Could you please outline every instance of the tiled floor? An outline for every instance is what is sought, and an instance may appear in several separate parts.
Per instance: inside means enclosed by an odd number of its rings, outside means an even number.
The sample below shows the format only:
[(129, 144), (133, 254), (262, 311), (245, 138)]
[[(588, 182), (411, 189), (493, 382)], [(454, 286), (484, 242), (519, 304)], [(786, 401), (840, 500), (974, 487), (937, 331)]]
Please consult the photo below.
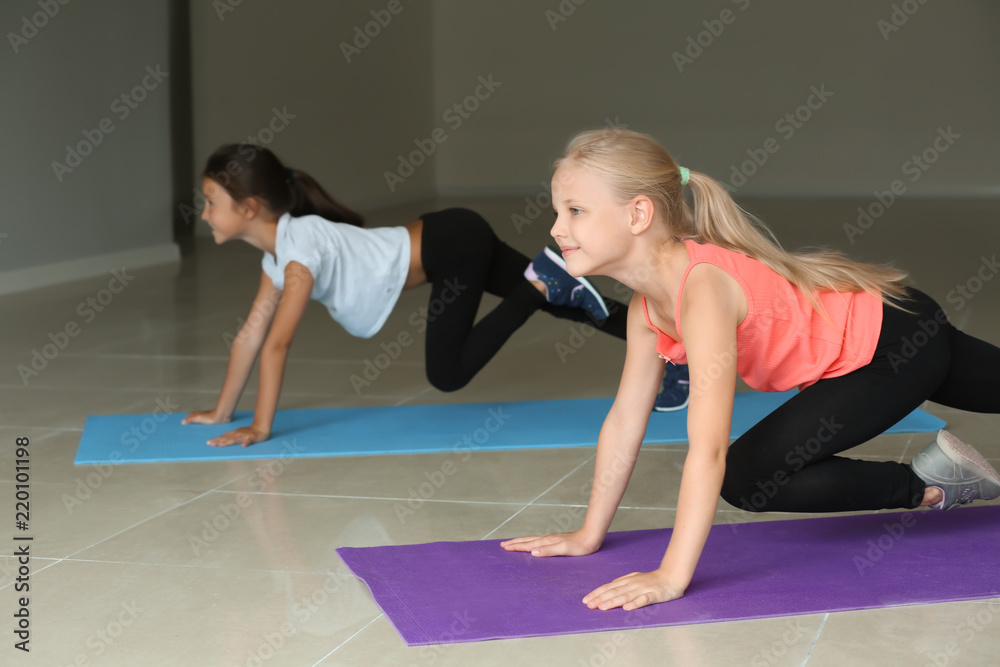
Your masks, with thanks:
[[(202, 243), (194, 257), (178, 265), (131, 271), (129, 286), (97, 309), (85, 305), (108, 285), (108, 276), (0, 298), (4, 335), (0, 343), (0, 519), (7, 544), (0, 559), (0, 611), (12, 626), (16, 569), (13, 553), (15, 437), (30, 437), (32, 511), (31, 654), (18, 653), (9, 630), (0, 652), (0, 664), (79, 665), (722, 665), (996, 665), (1000, 648), (1000, 599), (631, 631), (408, 648), (335, 554), (336, 547), (509, 536), (534, 532), (581, 518), (587, 499), (579, 492), (593, 471), (592, 449), (475, 453), (419, 511), (402, 521), (394, 509), (450, 454), (273, 461), (244, 461), (75, 467), (72, 462), (86, 415), (210, 408), (221, 385), (227, 359), (226, 334), (234, 335), (256, 289), (259, 254), (248, 246), (218, 247)], [(424, 377), (422, 341), (408, 318), (426, 301), (427, 287), (406, 293), (383, 331), (370, 340), (352, 339), (313, 303), (293, 348), (281, 403), (283, 408), (609, 396), (615, 391), (625, 346), (609, 337), (590, 337), (576, 353), (561, 360), (555, 345), (570, 341), (571, 325), (537, 314), (468, 388), (450, 396), (430, 389)], [(1000, 246), (999, 203), (901, 200), (851, 244), (843, 225), (856, 222), (859, 200), (798, 200), (744, 202), (771, 223), (787, 246), (829, 243), (869, 260), (896, 260), (969, 332), (998, 343), (1000, 281), (971, 282), (972, 299), (947, 301), (949, 291), (972, 280)], [(645, 448), (613, 530), (671, 526), (684, 447), (652, 445)], [(469, 204), (486, 214), (503, 237), (528, 254), (546, 240), (548, 216), (518, 233), (510, 217), (526, 208), (523, 198), (435, 202), (375, 213), (371, 224), (399, 224), (436, 205)], [(927, 408), (1000, 465), (997, 417), (964, 413), (929, 404)], [(359, 395), (348, 379), (403, 330), (418, 340)], [(858, 452), (867, 458), (908, 461), (929, 436), (881, 436)], [(81, 328), (35, 377), (22, 378), (18, 370), (72, 321)], [(746, 519), (723, 502), (716, 522)], [(253, 378), (240, 407), (252, 409), (256, 384)], [(762, 515), (753, 519), (793, 518), (789, 515)], [(608, 294), (615, 286), (597, 281)]]

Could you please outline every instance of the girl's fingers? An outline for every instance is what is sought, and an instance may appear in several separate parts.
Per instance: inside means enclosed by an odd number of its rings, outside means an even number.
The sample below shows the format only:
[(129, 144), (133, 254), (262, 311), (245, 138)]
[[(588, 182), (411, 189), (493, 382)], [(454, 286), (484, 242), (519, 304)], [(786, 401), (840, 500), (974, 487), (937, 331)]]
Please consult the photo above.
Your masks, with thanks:
[(515, 538), (501, 543), (502, 547), (509, 550), (525, 551), (529, 551), (534, 547), (550, 543), (549, 536), (531, 536), (527, 537)]
[(219, 447), (232, 445), (239, 441), (231, 432), (207, 441), (208, 446), (215, 446)]
[(624, 609), (629, 610), (637, 609), (648, 605), (651, 601), (650, 595), (646, 592), (635, 597), (622, 606)]
[(630, 573), (596, 589), (583, 598), (583, 602), (591, 609), (607, 610), (619, 607), (629, 611), (641, 608), (653, 604), (677, 599), (683, 596), (683, 590), (679, 591), (665, 586), (656, 572), (648, 573)]
[(591, 592), (583, 598), (583, 602), (592, 608), (600, 606), (604, 603), (625, 591), (633, 588), (632, 582), (627, 581), (639, 573), (631, 573), (617, 578), (611, 582), (601, 586)]
[(255, 442), (255, 433), (241, 429), (237, 429), (226, 433), (218, 437), (208, 440), (207, 443), (210, 446), (227, 446), (239, 444), (245, 447)]
[(570, 555), (575, 556), (591, 553), (597, 549), (582, 543), (582, 539), (577, 533), (560, 533), (541, 536), (534, 536), (517, 538), (501, 542), (501, 546), (508, 551), (530, 552), (532, 556), (541, 557)]
[(561, 536), (552, 536), (530, 537), (518, 538), (510, 540), (501, 544), (502, 547), (510, 551), (530, 552), (532, 556), (541, 557), (560, 554), (562, 551), (554, 547), (561, 544), (565, 539)]
[(515, 538), (501, 542), (500, 546), (505, 549), (510, 550), (525, 550), (518, 548), (539, 539), (538, 535), (527, 537)]
[(545, 557), (555, 555), (560, 555), (565, 553), (565, 549), (558, 548), (565, 546), (563, 540), (558, 539), (545, 542), (541, 542), (531, 550), (531, 555), (538, 557)]

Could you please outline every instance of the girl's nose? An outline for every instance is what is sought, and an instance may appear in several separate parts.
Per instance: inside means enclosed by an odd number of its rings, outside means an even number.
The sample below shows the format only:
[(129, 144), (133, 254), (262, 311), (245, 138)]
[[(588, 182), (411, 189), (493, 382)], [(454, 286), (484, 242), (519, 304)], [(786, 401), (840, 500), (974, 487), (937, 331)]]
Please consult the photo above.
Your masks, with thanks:
[(566, 238), (566, 231), (562, 216), (557, 214), (556, 218), (550, 230), (550, 235), (553, 239)]

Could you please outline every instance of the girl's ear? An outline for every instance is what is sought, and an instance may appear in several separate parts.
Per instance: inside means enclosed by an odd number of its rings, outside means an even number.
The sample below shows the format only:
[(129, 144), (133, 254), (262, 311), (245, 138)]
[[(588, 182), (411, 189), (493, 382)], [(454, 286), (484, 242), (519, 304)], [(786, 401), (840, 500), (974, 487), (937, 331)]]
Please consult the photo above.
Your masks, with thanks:
[(633, 235), (637, 235), (643, 233), (652, 223), (655, 211), (653, 203), (649, 197), (641, 195), (630, 204), (631, 212), (630, 230)]
[(259, 200), (255, 197), (248, 197), (246, 200), (236, 205), (241, 215), (248, 220), (256, 217), (260, 211), (262, 206)]

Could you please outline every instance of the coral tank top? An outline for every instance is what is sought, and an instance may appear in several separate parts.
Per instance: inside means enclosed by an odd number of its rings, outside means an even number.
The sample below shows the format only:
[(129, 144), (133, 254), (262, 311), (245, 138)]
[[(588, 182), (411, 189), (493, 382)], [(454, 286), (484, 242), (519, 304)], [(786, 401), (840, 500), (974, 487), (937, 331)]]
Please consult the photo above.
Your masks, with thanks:
[(845, 375), (869, 363), (873, 357), (881, 330), (883, 305), (880, 299), (866, 292), (818, 292), (818, 299), (825, 309), (829, 321), (813, 308), (801, 290), (761, 262), (740, 253), (709, 244), (701, 244), (689, 240), (684, 243), (691, 259), (683, 276), (676, 303), (675, 324), (682, 341), (677, 341), (657, 329), (650, 321), (644, 296), (642, 302), (645, 319), (649, 327), (657, 333), (656, 350), (662, 358), (680, 364), (687, 363), (680, 316), (681, 297), (689, 272), (698, 263), (707, 263), (720, 267), (740, 284), (747, 299), (747, 315), (737, 329), (737, 372), (748, 385), (759, 391), (785, 391), (795, 387), (804, 388), (819, 380)]

